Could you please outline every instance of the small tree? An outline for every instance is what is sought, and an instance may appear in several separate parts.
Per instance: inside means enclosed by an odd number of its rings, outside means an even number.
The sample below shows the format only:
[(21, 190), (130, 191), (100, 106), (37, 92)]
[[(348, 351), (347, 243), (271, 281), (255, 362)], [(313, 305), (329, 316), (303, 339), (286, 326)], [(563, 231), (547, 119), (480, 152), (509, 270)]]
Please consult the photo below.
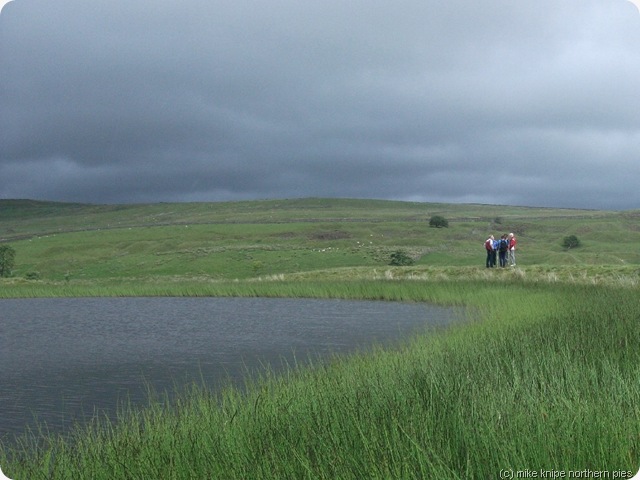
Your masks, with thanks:
[(15, 261), (15, 250), (11, 246), (7, 245), (0, 245), (0, 277), (10, 277)]
[(429, 222), (429, 226), (431, 227), (442, 228), (442, 227), (446, 228), (448, 227), (448, 223), (447, 219), (442, 216), (438, 215), (433, 215), (435, 216), (432, 216)]
[(569, 235), (569, 236), (564, 237), (562, 245), (567, 249), (575, 248), (579, 247), (581, 243), (577, 236), (573, 235)]
[(404, 266), (413, 265), (414, 261), (405, 251), (401, 250), (397, 250), (391, 254), (391, 260), (390, 265), (395, 266)]

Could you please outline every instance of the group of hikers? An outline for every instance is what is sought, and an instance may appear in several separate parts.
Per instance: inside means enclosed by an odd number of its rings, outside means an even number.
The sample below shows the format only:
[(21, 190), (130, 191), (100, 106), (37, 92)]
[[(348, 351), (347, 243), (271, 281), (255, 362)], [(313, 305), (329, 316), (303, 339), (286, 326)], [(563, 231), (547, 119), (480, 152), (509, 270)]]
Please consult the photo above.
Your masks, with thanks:
[(503, 234), (500, 239), (496, 239), (491, 234), (484, 244), (487, 253), (486, 262), (486, 268), (494, 268), (498, 259), (500, 267), (506, 267), (508, 262), (510, 266), (516, 266), (515, 253), (517, 241), (513, 233), (507, 234)]

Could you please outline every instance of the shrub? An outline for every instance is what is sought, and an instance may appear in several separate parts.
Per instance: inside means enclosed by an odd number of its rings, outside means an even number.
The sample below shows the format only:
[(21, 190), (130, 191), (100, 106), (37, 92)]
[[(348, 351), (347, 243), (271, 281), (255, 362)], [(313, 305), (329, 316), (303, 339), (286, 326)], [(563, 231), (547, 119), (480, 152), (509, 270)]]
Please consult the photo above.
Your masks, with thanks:
[(580, 246), (581, 243), (579, 239), (574, 235), (570, 235), (565, 237), (564, 237), (562, 245), (567, 249), (575, 248)]
[(390, 265), (395, 266), (404, 266), (413, 265), (414, 261), (405, 251), (401, 250), (397, 250), (391, 254), (391, 258)]
[(447, 228), (448, 226), (448, 220), (445, 218), (439, 215), (436, 215), (432, 216), (429, 222), (429, 226), (431, 227), (442, 228), (442, 227)]
[(10, 277), (15, 261), (15, 250), (11, 246), (7, 245), (0, 245), (0, 277)]

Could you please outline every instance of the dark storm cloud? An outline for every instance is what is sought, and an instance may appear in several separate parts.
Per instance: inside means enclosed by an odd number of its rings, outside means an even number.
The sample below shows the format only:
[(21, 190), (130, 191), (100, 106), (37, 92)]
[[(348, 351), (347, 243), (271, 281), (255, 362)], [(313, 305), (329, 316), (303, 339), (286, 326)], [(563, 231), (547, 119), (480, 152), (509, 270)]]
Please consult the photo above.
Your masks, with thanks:
[(280, 197), (327, 196), (605, 208), (638, 208), (640, 121), (636, 90), (640, 71), (640, 14), (627, 0), (568, 0), (564, 2), (459, 1), (292, 1), (76, 1), (13, 0), (5, 6), (0, 17), (0, 197), (99, 202), (222, 200)]

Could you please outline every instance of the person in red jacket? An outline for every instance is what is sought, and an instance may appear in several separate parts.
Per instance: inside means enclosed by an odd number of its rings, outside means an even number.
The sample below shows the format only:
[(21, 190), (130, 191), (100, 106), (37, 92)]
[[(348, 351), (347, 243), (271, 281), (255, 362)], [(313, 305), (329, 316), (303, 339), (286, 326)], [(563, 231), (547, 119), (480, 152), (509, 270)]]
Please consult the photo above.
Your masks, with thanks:
[(517, 239), (513, 233), (510, 233), (509, 236), (509, 260), (510, 266), (515, 266), (516, 264), (515, 253), (517, 243)]
[(494, 247), (493, 244), (494, 240), (494, 236), (490, 234), (490, 237), (484, 243), (487, 254), (486, 261), (486, 266), (487, 268), (491, 268), (495, 266), (494, 262), (495, 256), (493, 255), (494, 251)]

